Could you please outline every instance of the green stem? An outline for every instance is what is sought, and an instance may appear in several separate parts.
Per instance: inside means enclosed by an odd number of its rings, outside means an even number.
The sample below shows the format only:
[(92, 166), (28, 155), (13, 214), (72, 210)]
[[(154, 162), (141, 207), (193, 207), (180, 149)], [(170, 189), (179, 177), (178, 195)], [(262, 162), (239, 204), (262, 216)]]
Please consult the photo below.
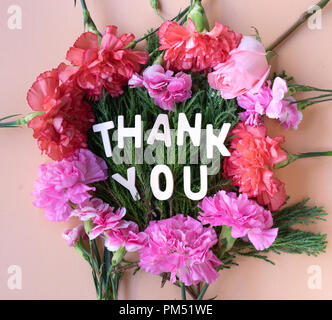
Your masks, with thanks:
[(0, 128), (2, 127), (7, 128), (12, 127), (18, 127), (22, 125), (28, 125), (31, 120), (35, 117), (43, 114), (45, 112), (39, 111), (35, 112), (31, 112), (31, 113), (24, 117), (13, 121), (3, 122), (5, 120), (19, 116), (19, 114), (11, 115), (0, 119)]
[(0, 128), (14, 128), (19, 127), (19, 124), (18, 126), (17, 121), (12, 121), (8, 122), (0, 123)]
[(332, 99), (325, 99), (321, 100), (317, 100), (311, 101), (309, 100), (308, 102), (298, 103), (298, 108), (299, 110), (303, 110), (307, 108), (309, 106), (320, 103), (332, 101)]
[(198, 300), (202, 300), (209, 286), (209, 284), (207, 283), (203, 286), (202, 290), (199, 295), (197, 299)]
[(332, 156), (332, 151), (328, 151), (324, 152), (311, 152), (299, 154), (298, 157), (299, 159), (306, 158), (320, 157), (327, 156)]
[[(138, 43), (145, 40), (153, 35), (159, 31), (160, 27), (158, 27), (158, 28), (152, 31), (136, 40), (133, 41), (125, 48), (130, 49), (131, 49), (135, 48)], [(187, 13), (188, 12), (190, 7), (189, 6), (181, 12), (175, 17), (172, 19), (170, 20), (172, 21), (176, 21), (176, 22), (183, 18)]]
[(322, 89), (310, 86), (298, 84), (292, 83), (288, 83), (288, 87), (291, 89), (293, 89), (297, 92), (310, 92), (310, 91), (325, 92), (332, 93), (332, 90), (326, 89)]
[(93, 241), (92, 239), (92, 244), (94, 252), (95, 252), (95, 256), (97, 260), (98, 266), (99, 268), (101, 265), (101, 259), (98, 248), (96, 242), (95, 238)]
[(85, 0), (81, 0), (82, 9), (88, 11), (87, 6)]
[(81, 0), (81, 5), (83, 10), (84, 28), (88, 27), (87, 28), (88, 32), (92, 32), (98, 35), (100, 41), (102, 35), (98, 30), (93, 20), (87, 7), (86, 2), (85, 0)]
[(305, 99), (302, 100), (292, 101), (291, 104), (296, 104), (294, 103), (298, 104), (296, 103), (306, 102), (313, 101), (311, 102), (315, 103), (314, 99), (315, 100), (328, 97), (332, 97), (332, 93), (330, 94), (322, 95), (318, 96)]
[[(285, 40), (296, 30), (314, 14), (315, 14), (315, 11), (311, 12), (305, 11), (300, 17), (290, 28), (279, 37), (271, 44), (266, 48), (266, 52), (272, 51), (277, 47)], [(316, 6), (320, 7), (322, 9), (328, 4), (330, 0), (321, 0)]]
[(186, 297), (186, 288), (184, 283), (180, 281), (181, 293), (182, 300), (187, 300)]

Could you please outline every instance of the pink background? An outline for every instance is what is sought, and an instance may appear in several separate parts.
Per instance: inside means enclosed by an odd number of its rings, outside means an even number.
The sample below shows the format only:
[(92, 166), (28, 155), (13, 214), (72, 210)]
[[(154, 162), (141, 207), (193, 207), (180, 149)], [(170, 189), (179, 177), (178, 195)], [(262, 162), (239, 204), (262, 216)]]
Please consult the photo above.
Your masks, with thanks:
[[(89, 267), (73, 249), (67, 247), (60, 235), (69, 224), (57, 224), (46, 221), (42, 212), (33, 207), (31, 193), (39, 164), (46, 160), (40, 153), (29, 129), (0, 129), (0, 195), (1, 234), (0, 257), (0, 299), (95, 299), (95, 292)], [(27, 91), (38, 74), (58, 65), (65, 57), (66, 52), (82, 31), (82, 19), (80, 6), (74, 8), (71, 0), (0, 0), (0, 38), (2, 44), (0, 54), (0, 117), (16, 113), (27, 114), (29, 110), (25, 99)], [(236, 261), (241, 265), (221, 274), (218, 281), (210, 287), (206, 297), (212, 297), (218, 295), (218, 299), (332, 299), (331, 244), (325, 253), (317, 258), (297, 255), (270, 255), (271, 259), (276, 262), (275, 266), (250, 258), (240, 258)], [(267, 45), (298, 18), (300, 14), (314, 4), (316, 0), (205, 0), (204, 4), (211, 24), (217, 20), (244, 34), (252, 34), (251, 25), (259, 29), (263, 42)], [(323, 29), (311, 30), (305, 25), (278, 51), (279, 57), (273, 60), (274, 69), (280, 72), (284, 69), (300, 83), (332, 88), (332, 37), (332, 4), (326, 8), (323, 17)], [(331, 190), (332, 158), (301, 160), (278, 172), (280, 179), (286, 182), (287, 192), (291, 197), (291, 204), (310, 195), (312, 204), (323, 205), (328, 212), (332, 212)], [(118, 25), (121, 32), (133, 32), (139, 37), (148, 29), (157, 26), (162, 22), (149, 6), (149, 0), (86, 0), (92, 15), (99, 29), (103, 30), (108, 23)], [(332, 103), (326, 103), (305, 109), (304, 119), (298, 131), (285, 131), (273, 122), (268, 122), (271, 135), (285, 135), (287, 140), (285, 147), (291, 152), (322, 151), (332, 149), (331, 133)], [(179, 289), (168, 284), (160, 290), (160, 277), (139, 272), (135, 277), (125, 277), (119, 297), (129, 299), (163, 299), (180, 297)], [(9, 5), (17, 4), (22, 8), (23, 20), (22, 30), (10, 30), (7, 25)], [(22, 290), (10, 290), (7, 285), (8, 269), (13, 264), (22, 268)], [(168, 19), (177, 14), (180, 8), (187, 6), (188, 0), (162, 0), (163, 13)], [(318, 265), (322, 271), (322, 288), (314, 290), (308, 288), (308, 267)], [(331, 234), (332, 221), (329, 217), (328, 222), (322, 222), (306, 228), (311, 230)]]

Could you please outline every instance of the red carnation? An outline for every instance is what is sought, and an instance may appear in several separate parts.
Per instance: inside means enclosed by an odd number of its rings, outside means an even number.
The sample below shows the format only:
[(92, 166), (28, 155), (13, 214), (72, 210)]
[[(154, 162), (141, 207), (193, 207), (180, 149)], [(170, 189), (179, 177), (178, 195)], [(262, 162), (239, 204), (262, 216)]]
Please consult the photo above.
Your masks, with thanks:
[(69, 50), (67, 54), (67, 60), (71, 62), (74, 66), (67, 66), (63, 63), (60, 68), (60, 77), (62, 81), (66, 81), (73, 82), (86, 93), (88, 97), (98, 101), (104, 87), (113, 98), (123, 93), (122, 87), (128, 84), (128, 81), (134, 73), (140, 71), (140, 66), (146, 64), (148, 60), (148, 53), (144, 52), (134, 51), (126, 48), (134, 39), (134, 34), (124, 34), (118, 37), (117, 34), (117, 27), (113, 26), (107, 26), (106, 31), (102, 38), (100, 46), (96, 34), (89, 32), (83, 33)]
[(163, 23), (159, 31), (160, 45), (160, 50), (166, 50), (164, 58), (166, 69), (170, 69), (176, 71), (180, 71), (189, 70), (193, 72), (200, 72), (211, 69), (217, 65), (226, 61), (229, 56), (229, 52), (238, 47), (242, 38), (242, 35), (234, 32), (227, 26), (217, 23), (211, 32), (205, 33), (200, 33), (196, 31), (196, 27), (193, 21), (189, 17), (187, 26), (185, 27), (171, 21), (167, 21)]
[(248, 197), (257, 198), (257, 202), (261, 205), (268, 205), (271, 211), (276, 211), (286, 202), (286, 196), (285, 185), (274, 176), (273, 168), (280, 162), (287, 160), (287, 154), (281, 148), (280, 144), (284, 142), (284, 137), (279, 137), (271, 138), (267, 136), (267, 128), (263, 125), (256, 127), (246, 125), (241, 122), (231, 131), (230, 136), (236, 136), (231, 139), (231, 144), (230, 148), (231, 156), (224, 159), (224, 177), (232, 180), (234, 185), (239, 187), (239, 192), (248, 194)]
[(87, 147), (87, 132), (94, 122), (94, 116), (90, 105), (83, 101), (84, 93), (79, 89), (67, 84), (60, 84), (57, 70), (56, 69), (46, 72), (40, 75), (29, 91), (27, 97), (28, 102), (31, 108), (36, 111), (44, 111), (45, 113), (34, 118), (30, 121), (28, 126), (34, 130), (34, 138), (38, 140), (38, 147), (54, 160), (61, 160), (72, 155), (76, 149)]

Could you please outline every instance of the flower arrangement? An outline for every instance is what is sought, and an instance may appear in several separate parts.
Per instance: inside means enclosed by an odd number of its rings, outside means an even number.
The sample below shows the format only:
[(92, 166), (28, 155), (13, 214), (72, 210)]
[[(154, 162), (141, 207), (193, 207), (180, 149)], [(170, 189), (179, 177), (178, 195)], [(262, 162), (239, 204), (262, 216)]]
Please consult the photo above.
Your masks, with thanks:
[[(86, 31), (82, 34), (68, 51), (66, 58), (68, 62), (38, 76), (27, 95), (27, 102), (33, 112), (21, 119), (6, 122), (11, 116), (0, 119), (0, 128), (26, 125), (31, 128), (40, 150), (54, 161), (40, 166), (34, 188), (35, 206), (44, 210), (46, 218), (51, 221), (78, 220), (77, 227), (64, 231), (62, 238), (90, 264), (98, 299), (116, 300), (124, 272), (141, 270), (161, 277), (162, 284), (168, 281), (181, 288), (182, 298), (203, 299), (209, 285), (217, 279), (221, 270), (234, 266), (238, 255), (257, 258), (270, 262), (266, 252), (318, 255), (326, 249), (326, 235), (298, 230), (294, 225), (314, 223), (327, 215), (322, 207), (309, 207), (306, 200), (291, 206), (287, 205), (286, 185), (277, 178), (277, 170), (301, 158), (332, 155), (332, 151), (311, 153), (293, 154), (283, 149), (284, 137), (268, 137), (264, 117), (275, 119), (286, 129), (297, 129), (301, 122), (304, 108), (317, 103), (331, 100), (332, 91), (298, 84), (284, 73), (272, 75), (270, 63), (274, 49), (291, 33), (286, 33), (268, 48), (264, 48), (257, 31), (255, 36), (243, 35), (218, 22), (211, 30), (200, 0), (194, 0), (172, 20), (165, 20), (159, 28), (136, 40), (132, 34), (118, 35), (116, 26), (107, 26), (104, 34), (98, 31), (91, 17), (85, 2), (81, 0)], [(298, 92), (318, 92), (322, 95), (302, 100), (295, 100)], [(135, 50), (137, 43), (147, 39), (146, 51)], [(136, 252), (137, 261), (126, 260), (126, 252)], [(158, 12), (158, 1), (151, 1), (151, 5)], [(292, 32), (303, 22), (303, 18), (292, 27)], [(322, 8), (330, 1), (324, 0), (317, 5)]]

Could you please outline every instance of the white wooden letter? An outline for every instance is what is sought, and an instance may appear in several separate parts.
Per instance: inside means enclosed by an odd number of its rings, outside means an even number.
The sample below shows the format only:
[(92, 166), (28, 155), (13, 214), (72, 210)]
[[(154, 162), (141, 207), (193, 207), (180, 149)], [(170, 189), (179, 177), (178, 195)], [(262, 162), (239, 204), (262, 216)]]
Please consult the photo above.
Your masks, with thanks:
[(189, 123), (185, 114), (184, 113), (180, 113), (179, 115), (178, 122), (177, 145), (181, 147), (184, 143), (184, 132), (188, 132), (191, 139), (193, 143), (193, 145), (197, 147), (200, 146), (201, 134), (202, 115), (198, 113), (195, 117), (195, 127), (191, 127)]
[(208, 160), (213, 158), (213, 147), (216, 146), (220, 152), (222, 156), (227, 157), (225, 156), (230, 156), (229, 150), (225, 147), (224, 143), (226, 139), (228, 133), (230, 129), (231, 125), (230, 123), (224, 123), (220, 131), (220, 132), (219, 136), (215, 136), (213, 130), (214, 132), (213, 127), (211, 124), (207, 125), (206, 130), (206, 138), (207, 156)]
[[(147, 141), (148, 144), (150, 145), (154, 144), (155, 140), (162, 141), (164, 141), (166, 147), (171, 147), (171, 143), (172, 143), (171, 139), (171, 135), (169, 122), (168, 115), (164, 114), (160, 114), (157, 118), (152, 129)], [(158, 131), (161, 125), (162, 127), (163, 125), (164, 131), (163, 133), (159, 133)]]
[[(152, 169), (150, 179), (150, 183), (153, 195), (159, 200), (167, 200), (172, 196), (174, 187), (174, 182), (173, 175), (169, 167), (165, 165), (157, 165)], [(162, 172), (165, 176), (166, 180), (166, 189), (162, 192), (160, 189), (159, 177)]]
[(204, 166), (200, 166), (200, 180), (201, 182), (200, 191), (195, 193), (191, 191), (191, 175), (190, 166), (185, 166), (184, 169), (184, 191), (186, 196), (190, 199), (194, 201), (198, 201), (202, 199), (206, 196), (208, 188), (208, 180), (207, 167), (205, 164)]
[(135, 201), (140, 199), (137, 189), (135, 186), (135, 184), (136, 172), (135, 167), (132, 167), (127, 170), (127, 180), (120, 175), (121, 174), (116, 174), (112, 175), (112, 178), (123, 186), (127, 189), (128, 189), (131, 195)]

